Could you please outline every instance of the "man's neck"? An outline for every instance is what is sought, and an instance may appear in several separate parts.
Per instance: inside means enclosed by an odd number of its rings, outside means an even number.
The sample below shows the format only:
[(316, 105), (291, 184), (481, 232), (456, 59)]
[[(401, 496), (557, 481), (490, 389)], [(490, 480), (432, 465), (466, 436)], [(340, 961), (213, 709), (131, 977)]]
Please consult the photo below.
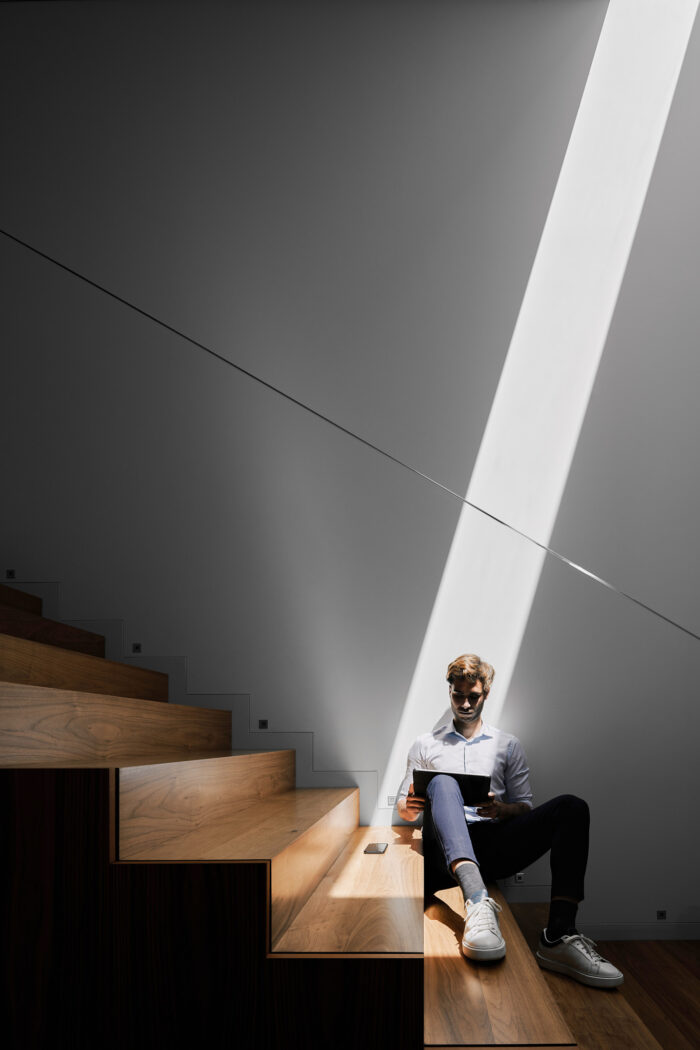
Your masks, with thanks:
[(463, 725), (457, 723), (453, 718), (453, 725), (457, 732), (467, 739), (470, 739), (481, 731), (482, 723), (481, 715), (475, 724), (470, 723)]

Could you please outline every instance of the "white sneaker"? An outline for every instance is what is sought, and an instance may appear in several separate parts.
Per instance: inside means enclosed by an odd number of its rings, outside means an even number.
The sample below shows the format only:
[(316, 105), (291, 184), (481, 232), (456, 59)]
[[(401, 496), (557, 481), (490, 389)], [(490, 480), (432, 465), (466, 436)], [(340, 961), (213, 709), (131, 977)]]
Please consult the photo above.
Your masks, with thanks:
[(504, 958), (506, 950), (506, 945), (500, 931), (497, 913), (503, 910), (496, 901), (489, 897), (485, 897), (477, 903), (467, 899), (465, 927), (462, 943), (462, 951), (465, 956), (476, 961), (491, 961)]
[(623, 974), (597, 952), (595, 942), (579, 933), (563, 936), (561, 940), (551, 945), (545, 942), (541, 935), (536, 953), (536, 959), (541, 967), (565, 974), (588, 986), (614, 988), (622, 984), (624, 980)]

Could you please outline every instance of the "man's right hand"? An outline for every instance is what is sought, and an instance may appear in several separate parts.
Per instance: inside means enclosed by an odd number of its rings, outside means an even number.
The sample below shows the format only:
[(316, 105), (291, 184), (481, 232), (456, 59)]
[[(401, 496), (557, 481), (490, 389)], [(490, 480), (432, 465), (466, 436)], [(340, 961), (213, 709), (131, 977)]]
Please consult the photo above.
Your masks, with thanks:
[(419, 796), (414, 795), (414, 784), (410, 783), (409, 793), (406, 799), (400, 799), (397, 804), (397, 808), (400, 816), (405, 820), (412, 822), (416, 821), (420, 813), (424, 810), (425, 804), (425, 799)]

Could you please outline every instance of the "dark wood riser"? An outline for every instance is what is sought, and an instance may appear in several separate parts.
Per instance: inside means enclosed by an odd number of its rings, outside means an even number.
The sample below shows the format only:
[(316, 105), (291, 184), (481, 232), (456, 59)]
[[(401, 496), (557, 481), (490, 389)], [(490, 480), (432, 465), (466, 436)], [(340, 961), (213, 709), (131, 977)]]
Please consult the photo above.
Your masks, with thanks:
[(269, 865), (261, 863), (191, 863), (149, 862), (111, 863), (110, 770), (0, 772), (0, 801), (8, 861), (2, 868), (3, 1001), (2, 1006), (4, 1045), (17, 1050), (120, 1048), (130, 1050), (216, 1045), (239, 1050), (325, 1050), (336, 1045), (367, 1050), (419, 1050), (423, 1045), (422, 959), (275, 960), (266, 958)]

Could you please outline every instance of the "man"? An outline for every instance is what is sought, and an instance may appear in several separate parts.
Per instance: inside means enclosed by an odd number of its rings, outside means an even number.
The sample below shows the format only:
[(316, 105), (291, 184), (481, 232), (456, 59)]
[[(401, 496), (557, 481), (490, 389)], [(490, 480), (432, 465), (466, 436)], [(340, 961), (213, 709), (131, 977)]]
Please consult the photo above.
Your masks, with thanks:
[[(527, 762), (520, 740), (483, 722), (481, 715), (495, 675), (493, 667), (474, 654), (464, 654), (450, 663), (447, 672), (452, 719), (445, 725), (416, 739), (409, 752), (406, 774), (398, 793), (398, 812), (403, 819), (414, 822), (424, 810), (423, 835), (427, 886), (460, 884), (465, 902), (465, 927), (461, 951), (476, 962), (502, 959), (507, 949), (498, 924), (499, 904), (488, 895), (484, 879), (506, 878), (525, 868), (549, 850), (552, 884), (548, 922), (539, 939), (536, 957), (540, 966), (563, 973), (589, 986), (611, 988), (623, 984), (623, 974), (596, 951), (594, 942), (578, 933), (575, 923), (577, 908), (584, 895), (584, 878), (588, 852), (589, 811), (586, 802), (572, 795), (561, 795), (533, 809)], [(432, 777), (425, 799), (414, 795), (412, 777), (415, 768), (488, 775), (492, 784), (486, 804), (465, 808), (457, 781), (449, 775)]]

